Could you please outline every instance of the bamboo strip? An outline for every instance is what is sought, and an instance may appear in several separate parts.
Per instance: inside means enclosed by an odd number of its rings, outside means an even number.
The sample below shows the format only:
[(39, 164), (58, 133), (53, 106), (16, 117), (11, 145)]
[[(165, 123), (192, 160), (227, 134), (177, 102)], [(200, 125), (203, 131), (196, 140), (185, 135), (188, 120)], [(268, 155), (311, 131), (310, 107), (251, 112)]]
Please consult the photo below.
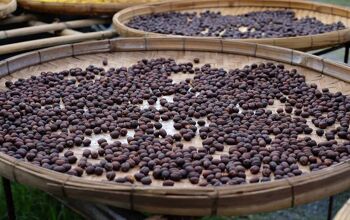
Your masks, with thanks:
[[(58, 31), (58, 35), (60, 36), (71, 35), (78, 34), (82, 34), (84, 33), (75, 30), (66, 28), (66, 29), (61, 30), (63, 31)], [(29, 25), (34, 26), (41, 25), (45, 25), (48, 24), (40, 21), (29, 21)]]
[(37, 19), (36, 16), (35, 16), (31, 14), (23, 14), (25, 15), (14, 16), (3, 19), (0, 23), (0, 26), (2, 26), (14, 24), (23, 23), (28, 22), (28, 21)]
[(78, 20), (63, 22), (48, 24), (44, 24), (31, 27), (27, 27), (15, 29), (10, 30), (0, 31), (0, 39), (12, 38), (15, 37), (31, 35), (41, 33), (49, 32), (54, 31), (58, 31), (63, 30), (69, 28), (78, 28), (85, 27), (98, 24), (103, 24), (109, 21), (107, 20), (109, 19), (81, 19), (83, 20)]
[[(127, 185), (112, 183), (85, 176), (81, 178), (58, 173), (41, 168), (25, 162), (16, 160), (6, 155), (0, 153), (0, 174), (24, 184), (30, 185), (62, 197), (106, 204), (133, 210), (155, 213), (179, 215), (236, 215), (275, 210), (294, 206), (312, 201), (346, 190), (350, 188), (350, 160), (320, 171), (310, 173), (297, 177), (265, 183), (220, 187), (208, 187), (200, 188), (189, 184), (185, 185), (176, 185), (171, 188), (157, 186)], [(214, 62), (213, 66), (237, 67), (252, 63), (272, 61), (285, 64), (286, 68), (296, 68), (301, 73), (305, 75), (308, 82), (334, 87), (335, 90), (350, 94), (349, 84), (344, 81), (350, 73), (349, 67), (331, 62), (314, 56), (293, 50), (264, 45), (217, 39), (169, 38), (118, 38), (116, 39), (81, 43), (50, 48), (17, 56), (0, 63), (0, 74), (4, 80), (9, 77), (28, 77), (28, 72), (59, 71), (76, 65), (77, 60), (80, 66), (100, 63), (103, 57), (107, 57), (112, 66), (129, 65), (143, 57), (152, 58), (156, 56), (172, 57), (178, 60), (187, 60), (196, 56), (200, 57), (202, 63)]]
[(0, 46), (0, 55), (11, 53), (14, 53), (22, 51), (26, 51), (41, 48), (64, 44), (80, 42), (90, 40), (92, 40), (110, 38), (116, 36), (116, 32), (112, 30), (107, 30), (109, 31), (104, 31), (88, 33), (75, 35), (71, 35), (55, 37), (43, 39), (29, 41), (11, 44), (3, 45), (5, 46)]
[[(315, 17), (325, 23), (341, 21), (348, 27), (343, 30), (314, 35), (278, 38), (248, 39), (232, 39), (238, 41), (271, 45), (285, 47), (303, 51), (323, 48), (344, 43), (350, 41), (350, 8), (299, 0), (266, 0), (262, 1), (256, 0), (249, 0), (245, 1), (239, 0), (225, 0), (221, 1), (213, 0), (201, 0), (195, 1), (179, 0), (171, 1), (131, 7), (123, 10), (115, 14), (113, 18), (113, 24), (119, 34), (124, 37), (159, 37), (163, 36), (174, 37), (183, 37), (178, 35), (168, 35), (144, 31), (131, 28), (125, 25), (129, 20), (135, 16), (146, 15), (154, 13), (168, 12), (173, 11), (199, 12), (207, 10), (220, 11), (224, 14), (236, 15), (253, 11), (274, 10), (287, 8), (293, 10), (299, 18), (307, 16), (311, 17)], [(215, 37), (202, 37), (212, 39)]]

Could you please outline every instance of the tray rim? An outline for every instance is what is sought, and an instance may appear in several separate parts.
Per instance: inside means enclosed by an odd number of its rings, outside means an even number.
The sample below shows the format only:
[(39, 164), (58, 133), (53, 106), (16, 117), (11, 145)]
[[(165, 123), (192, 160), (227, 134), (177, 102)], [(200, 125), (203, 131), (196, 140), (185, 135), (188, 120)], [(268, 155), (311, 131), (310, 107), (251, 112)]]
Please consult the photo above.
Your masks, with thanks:
[[(209, 215), (239, 215), (287, 208), (317, 200), (346, 190), (350, 188), (350, 160), (341, 163), (331, 167), (305, 175), (266, 183), (252, 184), (218, 187), (211, 186), (202, 188), (198, 187), (181, 188), (176, 186), (171, 188), (150, 186), (126, 185), (88, 180), (59, 173), (36, 166), (27, 162), (17, 160), (0, 152), (0, 175), (13, 181), (29, 185), (51, 193), (55, 195), (71, 198), (93, 201), (133, 210), (163, 214), (200, 216)], [(218, 39), (211, 40), (200, 38), (196, 39), (188, 38), (117, 38), (117, 39), (71, 44), (44, 49), (19, 55), (0, 62), (0, 78), (21, 69), (32, 65), (39, 64), (53, 60), (80, 55), (109, 52), (158, 51), (166, 50), (177, 51), (198, 51), (244, 55), (276, 61), (303, 67), (337, 78), (350, 83), (350, 67), (294, 50), (269, 46)], [(322, 66), (317, 66), (315, 62)]]

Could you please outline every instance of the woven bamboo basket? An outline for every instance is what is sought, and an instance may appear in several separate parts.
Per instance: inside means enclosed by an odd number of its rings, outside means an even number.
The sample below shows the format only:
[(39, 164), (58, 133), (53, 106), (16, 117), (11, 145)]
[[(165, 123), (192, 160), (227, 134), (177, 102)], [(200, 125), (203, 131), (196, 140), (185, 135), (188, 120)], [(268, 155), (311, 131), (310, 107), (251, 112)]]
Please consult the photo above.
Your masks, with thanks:
[(330, 32), (322, 34), (296, 37), (274, 38), (248, 39), (232, 39), (235, 41), (240, 41), (263, 44), (278, 46), (305, 51), (307, 50), (323, 48), (334, 45), (340, 44), (350, 40), (350, 9), (343, 7), (339, 7), (327, 4), (323, 4), (299, 0), (224, 0), (220, 1), (214, 0), (201, 0), (195, 1), (178, 0), (131, 7), (123, 10), (114, 15), (113, 21), (115, 28), (120, 35), (126, 37), (166, 36), (162, 34), (142, 31), (128, 27), (126, 24), (130, 19), (136, 16), (145, 15), (153, 13), (157, 13), (175, 11), (180, 12), (199, 12), (207, 10), (216, 11), (220, 11), (224, 15), (236, 15), (243, 14), (254, 11), (259, 11), (285, 9), (293, 10), (298, 18), (307, 17), (305, 16), (314, 17), (325, 23), (330, 23), (342, 21), (347, 28), (343, 30)]
[(339, 211), (335, 217), (334, 220), (346, 220), (350, 218), (350, 198)]
[[(138, 184), (127, 185), (104, 181), (107, 177), (85, 176), (80, 178), (59, 173), (36, 166), (0, 153), (0, 175), (17, 182), (35, 187), (61, 197), (105, 204), (117, 207), (144, 212), (172, 215), (198, 216), (213, 215), (238, 215), (283, 209), (310, 202), (350, 189), (350, 160), (327, 168), (300, 176), (286, 179), (262, 183), (219, 187), (201, 187), (182, 181), (169, 188), (161, 186), (161, 182), (154, 181), (149, 187)], [(108, 59), (108, 67), (128, 66), (143, 58), (171, 57), (180, 62), (189, 62), (195, 57), (200, 58), (202, 64), (209, 63), (215, 67), (222, 67), (228, 69), (241, 68), (245, 65), (270, 61), (285, 64), (286, 68), (295, 68), (306, 77), (307, 82), (317, 84), (321, 87), (329, 87), (332, 92), (340, 91), (344, 94), (350, 94), (350, 67), (332, 62), (318, 57), (293, 50), (268, 46), (217, 39), (185, 38), (119, 38), (115, 39), (66, 45), (45, 49), (16, 56), (0, 63), (0, 85), (3, 90), (5, 80), (13, 80), (17, 78), (27, 78), (31, 75), (47, 71), (58, 71), (79, 66), (83, 68), (91, 64), (101, 66), (104, 59)], [(76, 155), (81, 155), (82, 148), (72, 148)]]
[(7, 17), (9, 14), (16, 10), (17, 6), (17, 4), (16, 0), (0, 0), (0, 19)]
[(111, 15), (120, 10), (135, 5), (153, 2), (160, 1), (158, 0), (18, 0), (19, 5), (25, 9), (34, 11), (39, 12), (59, 14), (80, 15)]

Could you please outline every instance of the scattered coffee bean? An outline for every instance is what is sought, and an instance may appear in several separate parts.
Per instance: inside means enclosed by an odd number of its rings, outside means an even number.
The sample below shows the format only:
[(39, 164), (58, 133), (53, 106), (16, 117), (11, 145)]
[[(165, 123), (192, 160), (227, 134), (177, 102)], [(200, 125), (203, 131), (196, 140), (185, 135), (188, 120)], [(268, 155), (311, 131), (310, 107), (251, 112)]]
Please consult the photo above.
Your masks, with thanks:
[[(58, 73), (44, 72), (39, 76), (7, 83), (7, 89), (0, 93), (0, 139), (0, 151), (11, 156), (48, 169), (81, 177), (85, 171), (87, 175), (102, 175), (106, 171), (106, 178), (118, 182), (152, 184), (152, 177), (170, 186), (179, 181), (206, 186), (234, 185), (294, 177), (303, 174), (299, 166), (307, 166), (312, 172), (349, 160), (349, 124), (350, 98), (338, 92), (334, 94), (327, 89), (318, 89), (316, 85), (306, 83), (305, 78), (294, 69), (288, 70), (281, 64), (266, 63), (254, 64), (239, 69), (227, 70), (211, 67), (210, 63), (195, 68), (192, 62), (176, 63), (174, 59), (159, 58), (150, 60), (141, 60), (129, 68), (122, 67), (106, 70), (98, 67), (90, 66), (85, 69), (75, 68)], [(92, 141), (85, 136), (96, 134), (109, 135), (115, 139), (125, 137), (123, 142), (117, 140), (108, 142), (106, 138), (97, 139), (98, 146), (83, 149), (82, 157), (78, 159), (73, 152), (81, 146), (88, 147)], [(180, 83), (173, 82), (170, 76), (181, 72), (190, 76)], [(176, 134), (170, 133), (164, 123), (172, 121)], [(155, 104), (159, 100), (160, 108), (154, 106), (140, 107), (145, 101)], [(317, 128), (315, 134), (322, 136), (325, 130), (325, 138), (315, 138), (310, 122)], [(276, 112), (268, 108), (277, 102), (280, 106)], [(124, 172), (128, 176), (116, 178), (117, 172)], [(190, 145), (193, 138), (198, 142), (195, 147)], [(255, 177), (246, 177), (247, 169)], [(37, 91), (51, 91), (47, 94), (38, 94)], [(91, 165), (92, 159), (99, 159), (97, 163)], [(131, 170), (137, 172), (132, 176), (128, 175)], [(169, 101), (165, 96), (172, 96), (173, 100)]]
[(167, 180), (163, 181), (163, 186), (174, 186), (174, 181), (170, 180)]
[(151, 178), (147, 176), (145, 178), (144, 176), (141, 180), (141, 183), (145, 185), (150, 185), (152, 182)]
[(106, 176), (109, 181), (113, 181), (116, 175), (117, 174), (113, 171), (110, 171), (106, 173)]

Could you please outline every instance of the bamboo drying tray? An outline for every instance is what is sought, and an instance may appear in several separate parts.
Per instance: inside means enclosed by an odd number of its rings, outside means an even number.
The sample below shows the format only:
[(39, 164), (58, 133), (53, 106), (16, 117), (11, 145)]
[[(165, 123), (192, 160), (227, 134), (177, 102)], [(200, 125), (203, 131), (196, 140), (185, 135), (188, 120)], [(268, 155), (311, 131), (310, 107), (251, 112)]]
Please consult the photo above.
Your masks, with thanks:
[(135, 16), (174, 11), (183, 12), (188, 11), (192, 12), (195, 11), (199, 12), (207, 10), (216, 11), (220, 11), (225, 15), (236, 15), (243, 14), (254, 11), (275, 10), (282, 9), (290, 9), (296, 12), (296, 16), (299, 18), (308, 16), (315, 17), (325, 23), (329, 23), (342, 21), (347, 28), (343, 30), (330, 32), (322, 34), (305, 36), (278, 38), (246, 39), (232, 39), (235, 41), (240, 41), (278, 46), (305, 51), (313, 49), (318, 49), (350, 41), (350, 9), (345, 7), (339, 7), (328, 4), (323, 4), (299, 0), (210, 0), (199, 0), (197, 1), (179, 0), (157, 3), (133, 7), (125, 9), (115, 14), (113, 21), (115, 28), (120, 35), (126, 37), (164, 36), (170, 36), (168, 35), (143, 31), (127, 27), (126, 23)]
[(7, 17), (9, 14), (16, 10), (17, 6), (16, 0), (0, 0), (0, 19)]
[(345, 220), (349, 219), (350, 215), (350, 198), (339, 211), (335, 217), (334, 220)]
[(19, 5), (24, 8), (30, 10), (38, 12), (51, 13), (58, 14), (81, 15), (113, 15), (117, 11), (134, 5), (147, 3), (159, 1), (160, 0), (18, 0)]
[[(59, 173), (29, 164), (0, 153), (0, 175), (17, 182), (35, 187), (61, 197), (105, 204), (117, 207), (144, 212), (163, 214), (200, 216), (209, 215), (238, 215), (282, 209), (314, 201), (350, 189), (350, 161), (343, 162), (331, 167), (296, 177), (264, 183), (217, 187), (200, 187), (189, 183), (184, 180), (172, 187), (161, 187), (159, 182), (154, 181), (151, 186), (143, 186), (139, 184), (126, 185), (103, 181), (106, 177), (89, 176), (77, 177)], [(285, 64), (286, 68), (295, 68), (306, 77), (307, 82), (317, 84), (321, 87), (329, 87), (332, 92), (340, 91), (344, 94), (350, 94), (350, 67), (332, 62), (315, 56), (289, 49), (217, 39), (184, 38), (120, 38), (116, 39), (72, 44), (45, 49), (16, 56), (0, 63), (0, 85), (3, 90), (5, 80), (13, 80), (17, 78), (27, 78), (31, 75), (46, 71), (59, 71), (75, 67), (86, 67), (90, 64), (102, 66), (102, 60), (108, 59), (108, 67), (128, 66), (143, 58), (172, 57), (178, 62), (190, 61), (195, 57), (200, 58), (202, 64), (209, 63), (214, 67), (222, 67), (226, 69), (241, 68), (247, 64), (271, 61)], [(79, 151), (77, 147), (75, 155), (79, 155)]]

